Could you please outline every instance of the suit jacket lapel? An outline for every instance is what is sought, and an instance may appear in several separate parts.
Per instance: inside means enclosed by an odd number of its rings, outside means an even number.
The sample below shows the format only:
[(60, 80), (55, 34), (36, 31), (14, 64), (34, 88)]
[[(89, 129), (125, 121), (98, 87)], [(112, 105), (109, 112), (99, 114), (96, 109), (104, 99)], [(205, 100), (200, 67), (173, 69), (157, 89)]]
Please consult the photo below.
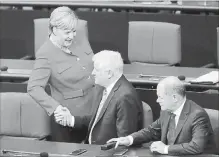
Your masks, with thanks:
[(190, 112), (190, 103), (189, 105), (188, 101), (187, 99), (184, 105), (183, 109), (179, 118), (179, 120), (175, 131), (175, 135), (174, 144), (176, 140), (184, 125), (188, 117), (188, 113)]
[(92, 116), (91, 120), (89, 124), (88, 130), (89, 132), (94, 122), (98, 108), (102, 98), (104, 88), (97, 86), (97, 88), (95, 92), (97, 93), (93, 96), (95, 96), (93, 102), (93, 106), (94, 104), (92, 112)]
[(168, 112), (161, 118), (163, 122), (164, 120), (165, 122), (163, 124), (162, 129), (163, 127), (162, 132), (162, 140), (161, 141), (166, 144), (167, 144), (167, 135), (168, 129), (170, 118), (171, 117), (169, 113)]
[(106, 100), (104, 103), (104, 104), (101, 110), (96, 123), (97, 124), (100, 119), (101, 119), (107, 108), (109, 104), (109, 103), (111, 100), (114, 94), (114, 91), (111, 91)]
[(96, 123), (96, 125), (103, 116), (107, 108), (110, 103), (111, 100), (115, 93), (118, 89), (120, 87), (121, 83), (124, 78), (123, 77), (125, 76), (120, 77), (120, 78), (116, 83), (109, 94), (105, 102), (104, 103), (103, 107), (100, 113)]

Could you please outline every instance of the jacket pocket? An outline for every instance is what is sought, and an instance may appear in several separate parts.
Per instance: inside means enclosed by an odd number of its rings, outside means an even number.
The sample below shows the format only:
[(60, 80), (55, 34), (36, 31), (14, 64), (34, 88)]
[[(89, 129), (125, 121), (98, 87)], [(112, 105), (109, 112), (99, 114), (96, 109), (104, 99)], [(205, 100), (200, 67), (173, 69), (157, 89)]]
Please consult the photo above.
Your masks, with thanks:
[(68, 63), (61, 63), (63, 64), (58, 64), (58, 69), (57, 67), (58, 70), (59, 75), (60, 74), (64, 72), (72, 67), (72, 65)]
[(81, 89), (73, 91), (72, 91), (64, 93), (63, 92), (64, 99), (70, 99), (84, 96), (84, 91)]
[(89, 54), (93, 53), (92, 50), (88, 50), (83, 53), (86, 53), (87, 55), (91, 55)]

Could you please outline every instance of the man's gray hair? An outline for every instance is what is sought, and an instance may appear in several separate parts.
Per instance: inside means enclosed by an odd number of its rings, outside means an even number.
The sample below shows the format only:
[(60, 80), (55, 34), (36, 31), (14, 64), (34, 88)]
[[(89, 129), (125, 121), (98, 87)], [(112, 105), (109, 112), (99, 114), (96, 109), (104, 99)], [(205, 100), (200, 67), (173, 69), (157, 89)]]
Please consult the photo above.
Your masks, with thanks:
[(116, 73), (121, 74), (123, 73), (123, 60), (120, 53), (116, 51), (107, 50), (103, 50), (99, 52), (94, 55), (92, 59), (94, 63), (98, 63), (101, 67), (102, 68), (106, 69), (107, 70), (111, 70)]
[(61, 7), (57, 7), (59, 8), (54, 9), (50, 16), (49, 25), (49, 36), (52, 33), (53, 29), (53, 27), (56, 27), (60, 29), (67, 30), (72, 30), (74, 27), (76, 30), (76, 27), (78, 19), (77, 15), (75, 14), (73, 10), (72, 11), (69, 7), (63, 6)]
[(183, 98), (185, 95), (186, 88), (185, 85), (182, 81), (178, 79), (179, 78), (174, 76), (170, 76), (168, 77), (167, 77), (160, 81), (158, 85), (159, 87), (159, 84), (163, 84), (165, 88), (165, 93), (168, 94), (177, 94), (182, 96)]

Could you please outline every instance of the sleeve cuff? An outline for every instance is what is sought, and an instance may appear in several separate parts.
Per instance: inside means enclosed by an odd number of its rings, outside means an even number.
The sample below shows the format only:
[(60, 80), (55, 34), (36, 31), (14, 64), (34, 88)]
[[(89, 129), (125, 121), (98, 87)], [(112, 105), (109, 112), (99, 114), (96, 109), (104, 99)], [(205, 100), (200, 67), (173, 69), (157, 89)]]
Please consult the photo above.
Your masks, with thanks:
[(132, 136), (131, 135), (127, 136), (127, 137), (129, 141), (129, 145), (128, 146), (132, 145), (134, 140)]
[(167, 154), (168, 154), (168, 151), (169, 145), (168, 145), (164, 147), (164, 153)]
[(62, 109), (62, 105), (58, 105), (56, 109), (54, 110), (61, 110)]
[(75, 119), (73, 115), (72, 118), (71, 123), (71, 127), (74, 127), (75, 123)]

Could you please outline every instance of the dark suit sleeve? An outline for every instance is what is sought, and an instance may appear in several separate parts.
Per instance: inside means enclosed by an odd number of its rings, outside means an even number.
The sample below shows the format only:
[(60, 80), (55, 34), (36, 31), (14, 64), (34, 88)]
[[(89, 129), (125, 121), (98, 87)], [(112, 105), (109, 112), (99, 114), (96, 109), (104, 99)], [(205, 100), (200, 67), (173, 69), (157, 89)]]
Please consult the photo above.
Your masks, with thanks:
[(92, 115), (88, 115), (84, 116), (74, 116), (75, 119), (74, 128), (78, 129), (87, 128), (88, 128), (90, 122), (92, 117)]
[(123, 99), (119, 99), (117, 106), (117, 116), (116, 120), (117, 136), (120, 137), (126, 136), (138, 130), (139, 126), (137, 125), (139, 124), (138, 119), (138, 114), (139, 112), (137, 106), (138, 105), (136, 101), (130, 96), (125, 96), (125, 98)]
[(194, 118), (192, 125), (192, 138), (190, 142), (188, 143), (184, 143), (180, 144), (170, 145), (168, 149), (168, 154), (173, 155), (193, 154), (199, 154), (203, 152), (205, 147), (206, 147), (208, 141), (211, 133), (210, 128), (210, 122), (208, 117), (206, 113), (204, 112), (201, 112), (197, 113), (193, 113), (197, 115)]
[(148, 128), (145, 128), (139, 131), (132, 134), (131, 135), (133, 138), (133, 145), (145, 143), (152, 141), (156, 141), (161, 139), (161, 126), (160, 119), (157, 119), (156, 121), (151, 124)]
[(47, 84), (51, 74), (50, 64), (46, 58), (37, 58), (35, 61), (35, 63), (34, 68), (29, 79), (28, 84), (27, 91), (32, 98), (40, 105), (46, 110), (48, 115), (52, 115), (54, 111), (60, 104), (56, 101), (50, 96), (45, 92), (45, 88)]

